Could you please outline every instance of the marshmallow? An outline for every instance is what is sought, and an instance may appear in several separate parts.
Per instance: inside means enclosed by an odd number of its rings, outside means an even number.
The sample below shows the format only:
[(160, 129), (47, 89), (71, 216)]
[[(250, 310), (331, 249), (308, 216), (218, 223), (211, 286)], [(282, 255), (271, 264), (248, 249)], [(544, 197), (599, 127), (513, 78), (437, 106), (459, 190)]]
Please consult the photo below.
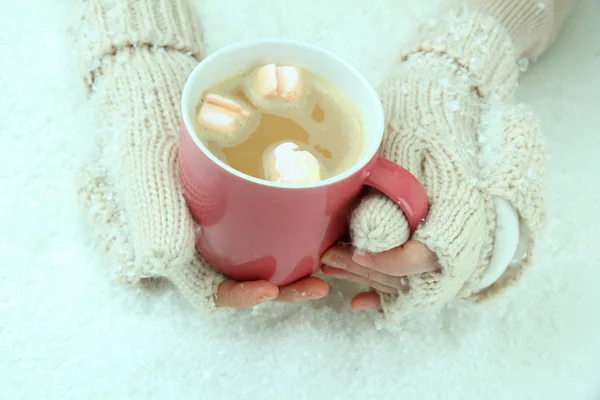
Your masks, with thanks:
[(250, 112), (244, 108), (238, 103), (233, 100), (227, 98), (216, 94), (207, 94), (205, 99), (206, 103), (211, 104), (217, 105), (224, 108), (242, 115), (245, 117), (250, 117)]
[(248, 126), (248, 121), (252, 115), (249, 110), (234, 100), (215, 94), (207, 94), (197, 117), (199, 124), (208, 130), (209, 137), (224, 146), (230, 146), (238, 144), (244, 141), (251, 132)]
[(263, 157), (263, 163), (265, 179), (276, 182), (298, 184), (314, 182), (321, 180), (321, 166), (316, 157), (307, 151), (302, 151), (298, 145), (292, 142), (284, 142), (273, 148), (268, 149)]
[(274, 97), (278, 97), (286, 101), (295, 102), (301, 99), (304, 93), (302, 74), (299, 68), (292, 66), (277, 66), (274, 64), (269, 64), (258, 68), (252, 84), (254, 91), (264, 98)]

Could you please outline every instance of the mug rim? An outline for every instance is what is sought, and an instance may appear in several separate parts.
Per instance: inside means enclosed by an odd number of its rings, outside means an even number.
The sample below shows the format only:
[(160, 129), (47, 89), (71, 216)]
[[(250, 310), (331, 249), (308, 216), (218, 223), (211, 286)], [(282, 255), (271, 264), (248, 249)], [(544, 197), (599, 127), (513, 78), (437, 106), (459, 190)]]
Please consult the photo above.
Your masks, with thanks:
[[(297, 40), (273, 38), (259, 38), (239, 42), (225, 46), (210, 54), (197, 64), (187, 78), (182, 92), (181, 105), (182, 118), (186, 130), (198, 148), (213, 162), (221, 168), (239, 178), (259, 185), (285, 189), (307, 189), (331, 185), (347, 179), (363, 169), (375, 156), (383, 138), (384, 124), (384, 115), (383, 108), (380, 98), (375, 89), (361, 72), (344, 58), (325, 48)], [(343, 172), (326, 179), (309, 183), (295, 184), (274, 182), (254, 177), (237, 170), (222, 161), (208, 149), (195, 132), (195, 128), (188, 114), (186, 105), (190, 104), (191, 90), (192, 83), (202, 71), (205, 65), (224, 54), (235, 52), (239, 50), (266, 44), (276, 44), (294, 46), (320, 52), (333, 59), (349, 70), (366, 89), (373, 102), (379, 117), (377, 122), (376, 137), (371, 138), (378, 144), (369, 146), (361, 157), (354, 165)]]

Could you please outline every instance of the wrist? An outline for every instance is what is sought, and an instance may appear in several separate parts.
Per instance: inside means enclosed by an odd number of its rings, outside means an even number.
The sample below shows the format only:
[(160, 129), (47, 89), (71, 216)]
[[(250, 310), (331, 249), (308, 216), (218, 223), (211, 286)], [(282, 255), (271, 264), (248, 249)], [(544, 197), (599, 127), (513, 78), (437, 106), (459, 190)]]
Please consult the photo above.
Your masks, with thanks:
[(497, 20), (481, 11), (469, 6), (461, 6), (452, 9), (444, 15), (433, 19), (424, 25), (420, 40), (416, 46), (401, 55), (402, 60), (406, 60), (413, 54), (418, 52), (439, 54), (445, 56), (467, 71), (473, 89), (479, 96), (488, 97), (495, 93), (504, 99), (510, 97), (516, 89), (519, 74), (518, 57), (512, 38), (507, 30), (501, 27)]
[(542, 49), (546, 47), (549, 39), (549, 28), (551, 24), (551, 8), (546, 2), (537, 0), (467, 0), (473, 7), (493, 17), (510, 35), (513, 40), (517, 57), (524, 56), (528, 57), (540, 53)]

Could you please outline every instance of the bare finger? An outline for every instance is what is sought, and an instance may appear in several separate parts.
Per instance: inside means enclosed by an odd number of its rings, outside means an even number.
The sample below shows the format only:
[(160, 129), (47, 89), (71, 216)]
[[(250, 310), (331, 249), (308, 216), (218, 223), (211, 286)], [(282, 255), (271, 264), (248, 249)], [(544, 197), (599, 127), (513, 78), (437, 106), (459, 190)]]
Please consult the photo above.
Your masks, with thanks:
[(322, 271), (324, 274), (338, 279), (342, 279), (365, 285), (383, 292), (391, 294), (398, 294), (398, 289), (373, 281), (367, 279), (363, 277), (349, 272), (344, 270), (339, 269), (326, 266), (322, 266)]
[(309, 277), (280, 288), (279, 296), (274, 300), (280, 302), (296, 302), (321, 298), (327, 296), (329, 292), (329, 287), (327, 283), (321, 279), (314, 277)]
[(353, 255), (352, 260), (358, 264), (392, 276), (404, 276), (436, 271), (439, 267), (435, 254), (429, 250), (426, 246), (416, 241), (410, 241), (401, 246), (388, 251), (375, 254), (357, 251)]
[(372, 309), (381, 310), (381, 302), (379, 294), (375, 292), (364, 292), (358, 294), (354, 296), (351, 302), (351, 307), (356, 310), (368, 310)]
[(227, 280), (220, 285), (218, 291), (215, 301), (216, 307), (243, 308), (247, 308), (275, 299), (279, 293), (279, 288), (275, 285), (267, 281), (239, 282), (231, 280)]
[(395, 287), (400, 287), (401, 283), (401, 277), (389, 275), (371, 268), (368, 268), (358, 264), (352, 260), (355, 252), (351, 247), (336, 247), (326, 253), (322, 259), (323, 264), (335, 268), (345, 270), (355, 275), (359, 275), (368, 280), (376, 282), (386, 286)]

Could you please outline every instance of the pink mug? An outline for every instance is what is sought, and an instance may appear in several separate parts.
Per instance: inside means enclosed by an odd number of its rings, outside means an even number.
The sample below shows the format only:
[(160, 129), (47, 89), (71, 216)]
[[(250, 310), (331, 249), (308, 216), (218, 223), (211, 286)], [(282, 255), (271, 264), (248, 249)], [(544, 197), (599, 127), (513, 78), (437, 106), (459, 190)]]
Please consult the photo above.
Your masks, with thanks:
[[(320, 268), (320, 258), (324, 251), (337, 242), (347, 230), (350, 212), (365, 185), (373, 187), (390, 197), (404, 212), (413, 231), (426, 216), (428, 208), (427, 195), (421, 183), (401, 166), (376, 156), (384, 131), (384, 117), (381, 102), (376, 92), (360, 72), (340, 57), (328, 51), (312, 45), (295, 41), (275, 39), (260, 39), (228, 46), (208, 56), (193, 70), (184, 87), (182, 99), (182, 117), (180, 145), (180, 177), (185, 197), (194, 219), (200, 225), (196, 246), (205, 259), (218, 270), (238, 281), (268, 280), (277, 285), (284, 285), (310, 275)], [(254, 67), (270, 63), (300, 66), (317, 74), (335, 84), (348, 95), (361, 113), (365, 138), (362, 157), (352, 168), (336, 176), (316, 183), (292, 185), (265, 181), (243, 174), (220, 161), (198, 138), (194, 124), (196, 107), (204, 91), (215, 83)]]

